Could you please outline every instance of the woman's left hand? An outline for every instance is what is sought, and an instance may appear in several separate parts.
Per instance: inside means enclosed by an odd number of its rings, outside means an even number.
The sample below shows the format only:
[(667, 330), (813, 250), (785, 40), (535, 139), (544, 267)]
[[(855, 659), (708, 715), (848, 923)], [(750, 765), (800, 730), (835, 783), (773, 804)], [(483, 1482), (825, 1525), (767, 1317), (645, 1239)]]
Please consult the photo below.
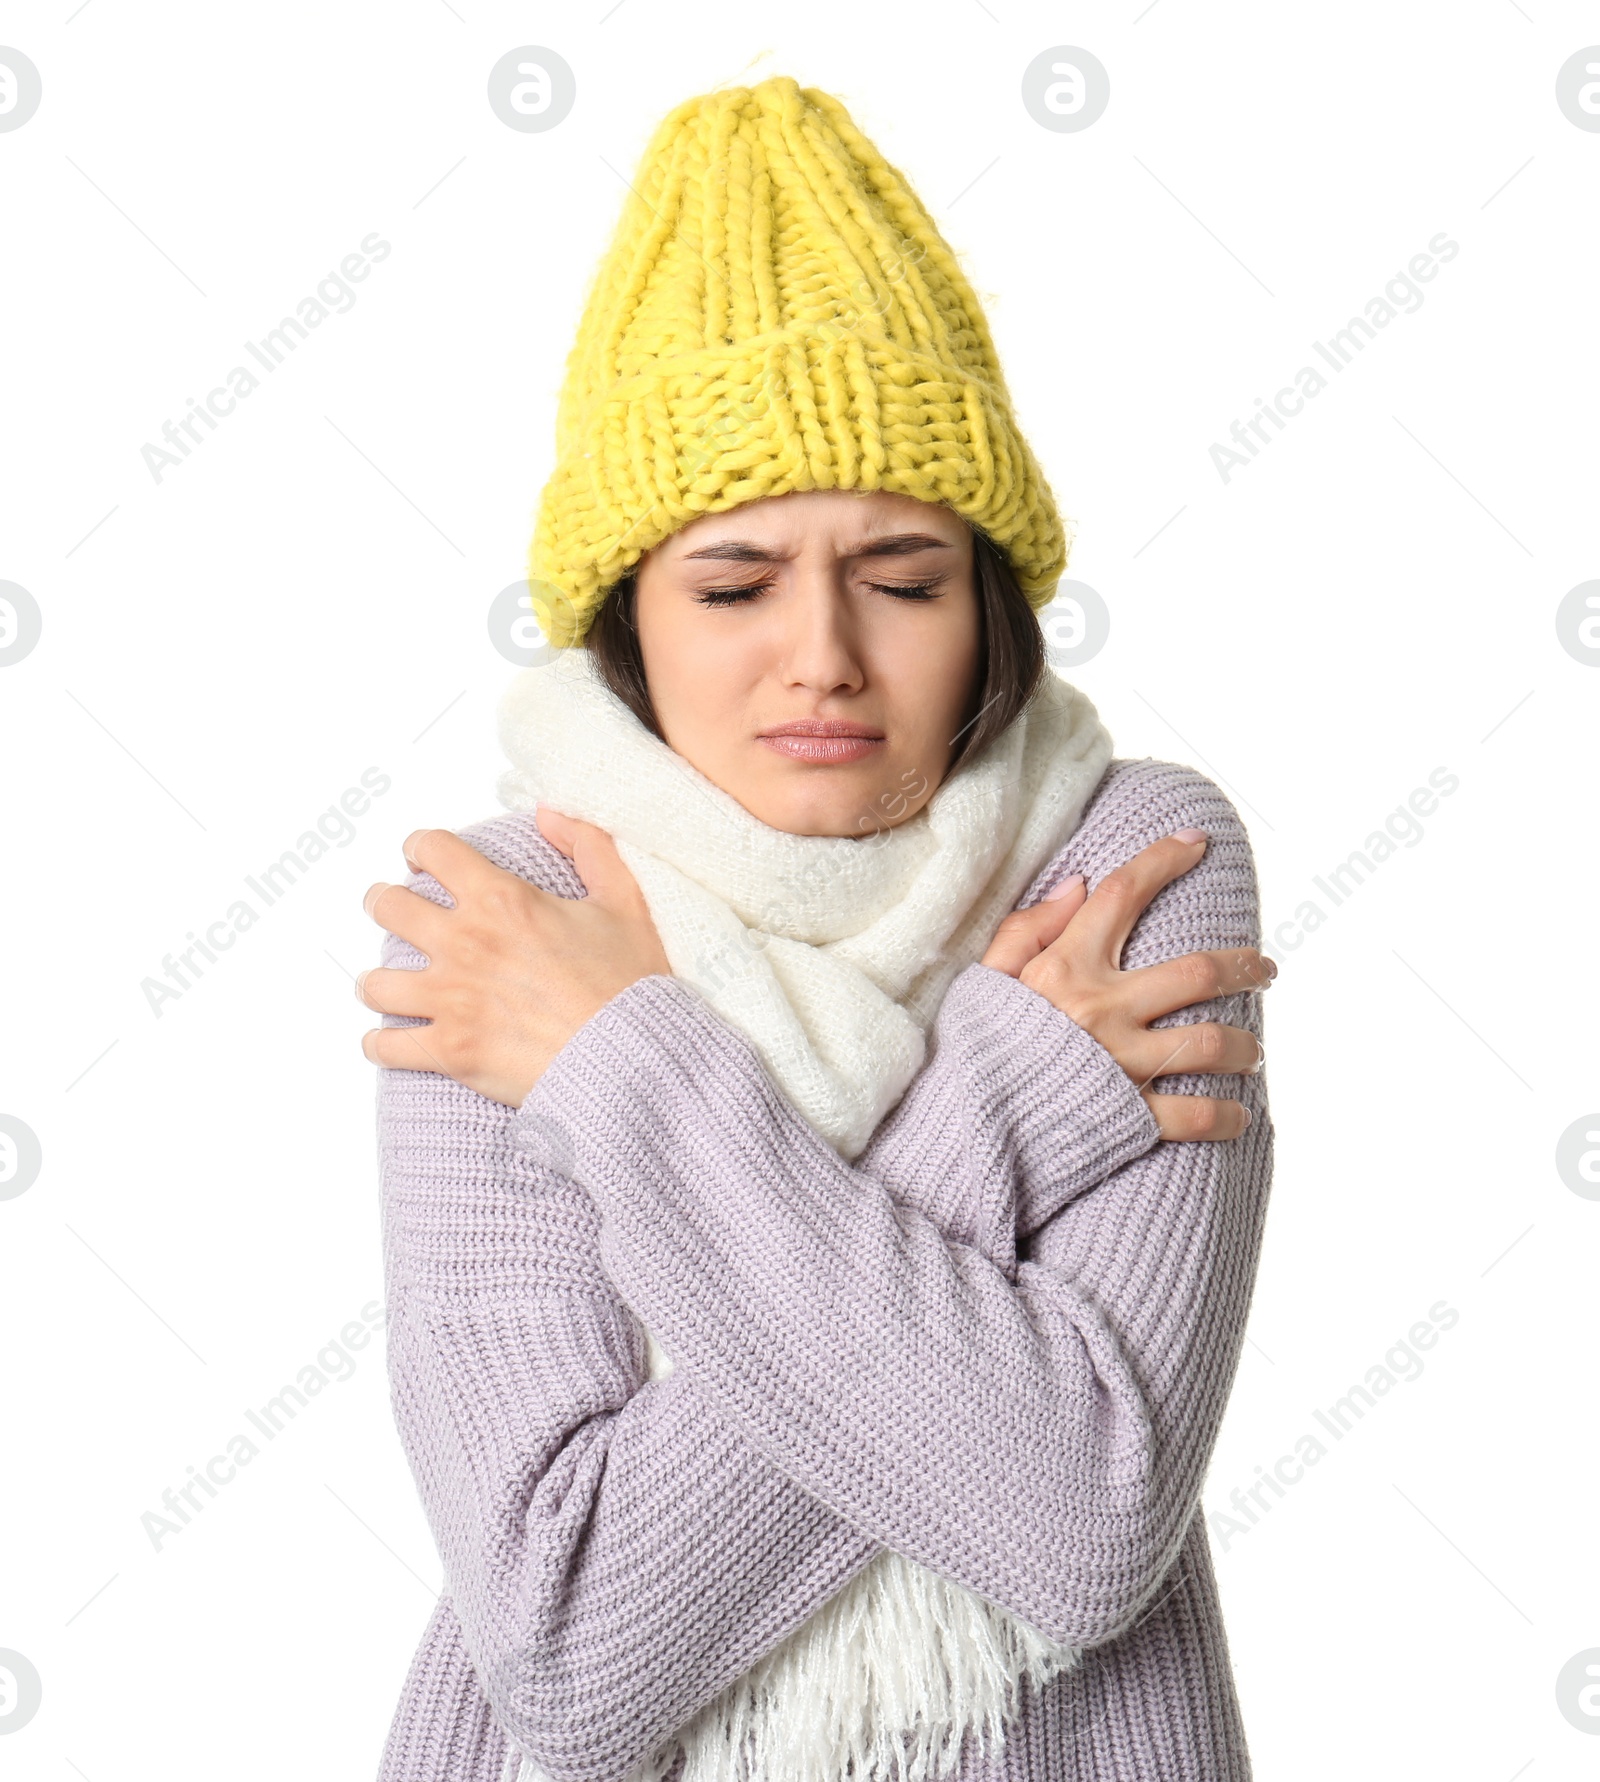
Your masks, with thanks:
[(367, 892), (363, 907), (380, 925), (426, 954), (427, 966), (416, 970), (376, 968), (359, 974), (356, 993), (367, 1006), (384, 1013), (426, 1017), (428, 1027), (381, 1027), (362, 1036), (368, 1059), (386, 1067), (441, 1072), (501, 1104), (519, 1107), (555, 1056), (589, 1019), (634, 981), (671, 971), (643, 895), (605, 830), (540, 807), (536, 819), (545, 838), (572, 860), (588, 894), (575, 900), (548, 893), (501, 869), (448, 830), (418, 830), (403, 845), (408, 864), (435, 877), (456, 902), (449, 910), (401, 886), (378, 883)]

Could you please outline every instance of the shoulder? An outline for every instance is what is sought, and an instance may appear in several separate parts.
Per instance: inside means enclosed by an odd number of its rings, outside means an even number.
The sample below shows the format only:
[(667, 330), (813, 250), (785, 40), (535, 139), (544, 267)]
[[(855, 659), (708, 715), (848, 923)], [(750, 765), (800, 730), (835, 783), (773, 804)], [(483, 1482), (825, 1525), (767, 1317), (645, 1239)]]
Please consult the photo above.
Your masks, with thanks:
[(585, 894), (584, 886), (571, 862), (546, 839), (538, 827), (533, 810), (511, 812), (484, 819), (456, 833), (497, 866), (552, 893), (577, 899)]
[(1179, 828), (1192, 825), (1208, 833), (1206, 853), (1193, 868), (1157, 892), (1135, 925), (1125, 962), (1129, 966), (1191, 950), (1260, 945), (1259, 887), (1249, 834), (1233, 802), (1210, 777), (1189, 765), (1149, 757), (1112, 759), (1074, 831), (1019, 901), (1031, 905), (1068, 874), (1082, 872), (1091, 893), (1103, 877), (1153, 842)]
[[(572, 863), (548, 842), (538, 828), (533, 811), (515, 811), (484, 819), (454, 832), (493, 864), (550, 893), (571, 898), (583, 897), (586, 891)], [(408, 943), (391, 934), (384, 935), (382, 964), (412, 969), (422, 963), (422, 955)], [(441, 883), (430, 874), (419, 871), (404, 880), (405, 888), (443, 907), (452, 907), (453, 901)], [(398, 1024), (399, 1018), (388, 1017), (385, 1024)]]
[[(453, 832), (495, 865), (553, 894), (576, 898), (584, 896), (584, 886), (571, 862), (542, 835), (532, 811), (514, 811), (484, 819)], [(406, 888), (447, 907), (452, 900), (439, 882), (427, 873), (416, 873), (406, 881)]]

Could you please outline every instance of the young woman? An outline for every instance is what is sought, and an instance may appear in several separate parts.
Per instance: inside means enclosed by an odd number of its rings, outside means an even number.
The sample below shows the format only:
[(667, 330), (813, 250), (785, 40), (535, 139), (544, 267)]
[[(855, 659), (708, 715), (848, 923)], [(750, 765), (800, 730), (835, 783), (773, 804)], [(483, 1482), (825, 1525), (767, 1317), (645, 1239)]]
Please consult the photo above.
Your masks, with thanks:
[(657, 131), (574, 353), (533, 563), (553, 660), (520, 676), (503, 709), (508, 817), (408, 838), (409, 885), (373, 887), (366, 906), (392, 937), (358, 991), (386, 1020), (363, 1044), (378, 1065), (393, 1408), (442, 1557), (447, 1585), (412, 1666), (386, 1748), (382, 1782), (1243, 1782), (1249, 1772), (1198, 1496), (1242, 1343), (1272, 1162), (1257, 992), (1267, 984), (1249, 842), (1228, 799), (1192, 768), (1114, 757), (1093, 705), (1046, 667), (1036, 613), (1061, 569), (1060, 525), (1015, 424), (976, 300), (922, 208), (830, 97), (781, 78), (687, 102)]

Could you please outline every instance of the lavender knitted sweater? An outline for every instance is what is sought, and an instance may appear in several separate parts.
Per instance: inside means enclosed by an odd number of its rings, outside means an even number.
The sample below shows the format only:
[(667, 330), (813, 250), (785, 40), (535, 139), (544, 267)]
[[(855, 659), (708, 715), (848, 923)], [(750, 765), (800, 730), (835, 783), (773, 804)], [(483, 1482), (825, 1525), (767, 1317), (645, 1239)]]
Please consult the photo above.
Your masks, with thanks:
[[(1165, 1143), (1136, 1088), (1096, 1040), (1021, 982), (975, 964), (946, 993), (923, 1070), (850, 1166), (777, 1093), (751, 1045), (681, 980), (651, 976), (614, 998), (561, 1052), (519, 1111), (492, 1102), (438, 1074), (380, 1071), (379, 1114), (392, 1407), (443, 1562), (446, 1589), (423, 1634), (392, 1723), (379, 1782), (499, 1782), (510, 1738), (555, 1782), (614, 1782), (830, 1600), (886, 1546), (968, 1588), (1085, 1656), (1025, 1700), (1000, 1755), (971, 1753), (958, 1782), (1248, 1782), (1250, 1772), (1198, 1496), (1243, 1343), (1274, 1147), (1264, 1078), (1164, 1077), (1162, 1090), (1240, 1095), (1255, 1117), (1243, 1137), (1220, 1143)], [(1130, 968), (1205, 948), (1260, 945), (1251, 847), (1232, 804), (1196, 770), (1147, 758), (1112, 762), (1074, 833), (1023, 901), (1079, 870), (1089, 883), (1185, 823), (1211, 835), (1203, 861), (1152, 898), (1123, 954)], [(572, 867), (521, 813), (462, 832), (486, 856), (548, 890), (581, 895)], [(1261, 1033), (1260, 997), (1239, 994), (1181, 1010), (1158, 1026), (1215, 1018)], [(677, 1365), (650, 1380), (641, 1318)], [(390, 936), (385, 964), (421, 962)], [(425, 874), (411, 888), (448, 902)]]

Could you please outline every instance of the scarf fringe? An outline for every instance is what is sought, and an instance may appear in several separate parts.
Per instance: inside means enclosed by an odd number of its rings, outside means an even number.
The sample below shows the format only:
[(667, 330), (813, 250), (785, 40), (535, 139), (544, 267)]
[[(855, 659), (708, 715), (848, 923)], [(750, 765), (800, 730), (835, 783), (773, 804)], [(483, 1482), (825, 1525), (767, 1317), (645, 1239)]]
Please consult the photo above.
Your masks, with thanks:
[[(886, 1549), (792, 1636), (727, 1688), (666, 1743), (627, 1772), (629, 1782), (817, 1782), (948, 1782), (965, 1760), (1000, 1756), (1025, 1688), (1039, 1688), (1080, 1661), (1081, 1649), (1057, 1644), (966, 1590)], [(513, 1749), (500, 1782), (549, 1782), (533, 1760)]]

